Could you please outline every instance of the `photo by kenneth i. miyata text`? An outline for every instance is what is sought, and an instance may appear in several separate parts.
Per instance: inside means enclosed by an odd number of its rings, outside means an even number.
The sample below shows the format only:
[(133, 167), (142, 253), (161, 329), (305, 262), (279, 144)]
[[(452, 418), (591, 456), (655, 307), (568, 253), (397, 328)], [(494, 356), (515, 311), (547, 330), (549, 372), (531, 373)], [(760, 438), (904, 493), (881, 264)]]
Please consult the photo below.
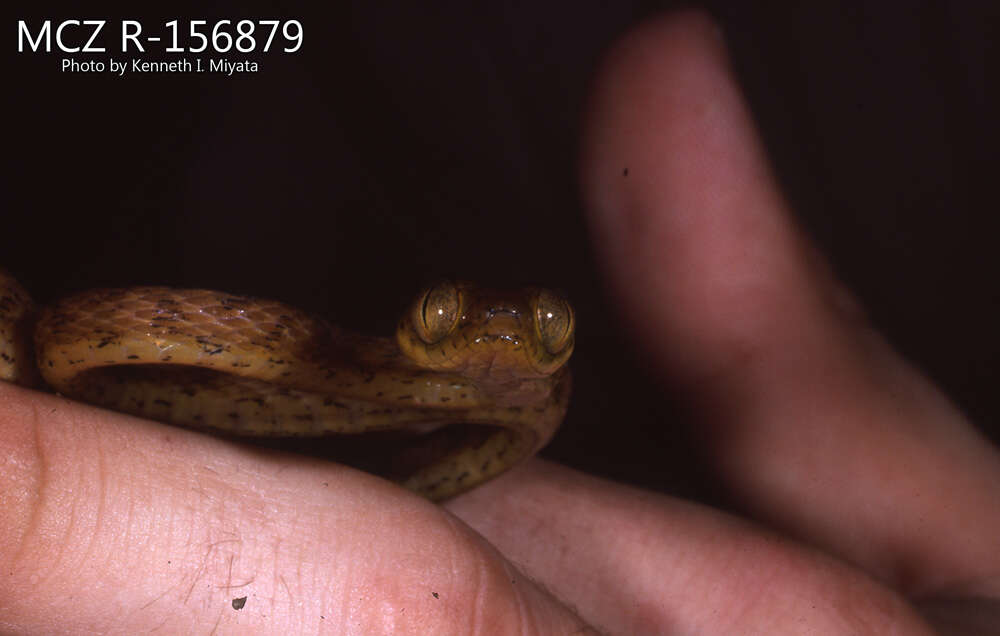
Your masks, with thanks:
[(119, 76), (130, 74), (176, 74), (209, 72), (229, 75), (256, 73), (259, 69), (259, 62), (248, 60), (230, 60), (226, 58), (211, 58), (207, 60), (200, 58), (184, 58), (168, 61), (153, 61), (134, 58), (127, 60), (117, 60), (111, 57), (107, 62), (95, 60), (77, 60), (73, 58), (62, 58), (60, 71), (66, 73), (109, 73)]

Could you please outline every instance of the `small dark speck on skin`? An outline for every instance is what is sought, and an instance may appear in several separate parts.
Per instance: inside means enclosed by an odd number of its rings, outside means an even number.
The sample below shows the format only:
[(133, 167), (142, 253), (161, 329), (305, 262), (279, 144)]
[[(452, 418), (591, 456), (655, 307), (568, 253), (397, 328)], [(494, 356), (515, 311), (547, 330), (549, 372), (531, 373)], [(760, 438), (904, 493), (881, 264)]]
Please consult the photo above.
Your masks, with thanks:
[(438, 599), (440, 598), (438, 593), (436, 592), (432, 592), (432, 596), (436, 599)]
[(234, 610), (240, 610), (244, 607), (246, 603), (247, 597), (241, 597), (239, 598), (234, 598), (232, 601), (232, 606)]
[(629, 174), (629, 170), (626, 166), (623, 171), (623, 177), (627, 177)]

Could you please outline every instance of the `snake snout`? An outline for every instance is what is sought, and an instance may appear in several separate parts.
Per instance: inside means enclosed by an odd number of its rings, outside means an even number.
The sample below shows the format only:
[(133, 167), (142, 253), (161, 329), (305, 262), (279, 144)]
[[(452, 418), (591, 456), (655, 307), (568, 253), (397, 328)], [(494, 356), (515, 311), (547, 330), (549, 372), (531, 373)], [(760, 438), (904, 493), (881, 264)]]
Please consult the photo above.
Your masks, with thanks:
[(530, 363), (531, 350), (527, 345), (527, 340), (518, 330), (506, 329), (492, 329), (479, 334), (468, 342), (467, 350), (462, 354), (463, 364), (462, 373), (469, 376), (499, 382), (503, 382), (515, 379), (533, 378), (545, 374), (539, 374)]

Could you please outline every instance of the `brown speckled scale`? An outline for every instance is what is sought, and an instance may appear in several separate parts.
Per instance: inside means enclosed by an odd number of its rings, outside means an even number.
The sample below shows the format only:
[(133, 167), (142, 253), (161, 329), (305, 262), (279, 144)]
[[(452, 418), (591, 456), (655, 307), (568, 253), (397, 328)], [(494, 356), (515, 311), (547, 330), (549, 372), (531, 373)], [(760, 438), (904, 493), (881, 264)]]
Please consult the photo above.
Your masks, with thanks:
[[(403, 485), (434, 500), (455, 495), (493, 477), (540, 449), (551, 437), (564, 416), (569, 393), (569, 374), (564, 364), (572, 349), (572, 310), (544, 289), (502, 293), (465, 284), (444, 283), (428, 290), (443, 309), (429, 303), (427, 293), (419, 297), (402, 320), (395, 340), (353, 335), (283, 303), (204, 290), (180, 290), (163, 287), (91, 290), (67, 298), (39, 312), (34, 337), (37, 365), (47, 386), (69, 397), (159, 421), (239, 435), (272, 436), (351, 434), (395, 430), (428, 431), (454, 423), (495, 427), (490, 436), (478, 436), (404, 477)], [(0, 379), (29, 383), (34, 366), (25, 371), (25, 323), (32, 314), (30, 299), (12, 278), (0, 272)], [(428, 320), (445, 335), (427, 334)], [(5, 357), (21, 359), (22, 364), (4, 364)]]
[(14, 278), (0, 269), (0, 380), (29, 386), (35, 383), (37, 375), (31, 351), (31, 333), (33, 313), (33, 304), (27, 293)]

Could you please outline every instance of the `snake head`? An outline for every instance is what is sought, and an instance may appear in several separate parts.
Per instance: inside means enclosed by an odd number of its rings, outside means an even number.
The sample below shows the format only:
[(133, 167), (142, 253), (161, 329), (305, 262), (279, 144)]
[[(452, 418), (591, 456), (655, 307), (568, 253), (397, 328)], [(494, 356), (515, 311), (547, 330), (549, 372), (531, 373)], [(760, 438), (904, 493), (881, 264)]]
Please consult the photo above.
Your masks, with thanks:
[(419, 366), (433, 370), (455, 372), (471, 378), (510, 380), (545, 377), (551, 375), (565, 364), (573, 351), (575, 323), (572, 307), (561, 295), (543, 288), (528, 288), (512, 291), (501, 291), (479, 287), (470, 283), (445, 281), (429, 287), (416, 298), (401, 320), (397, 332), (397, 342), (402, 352)]

